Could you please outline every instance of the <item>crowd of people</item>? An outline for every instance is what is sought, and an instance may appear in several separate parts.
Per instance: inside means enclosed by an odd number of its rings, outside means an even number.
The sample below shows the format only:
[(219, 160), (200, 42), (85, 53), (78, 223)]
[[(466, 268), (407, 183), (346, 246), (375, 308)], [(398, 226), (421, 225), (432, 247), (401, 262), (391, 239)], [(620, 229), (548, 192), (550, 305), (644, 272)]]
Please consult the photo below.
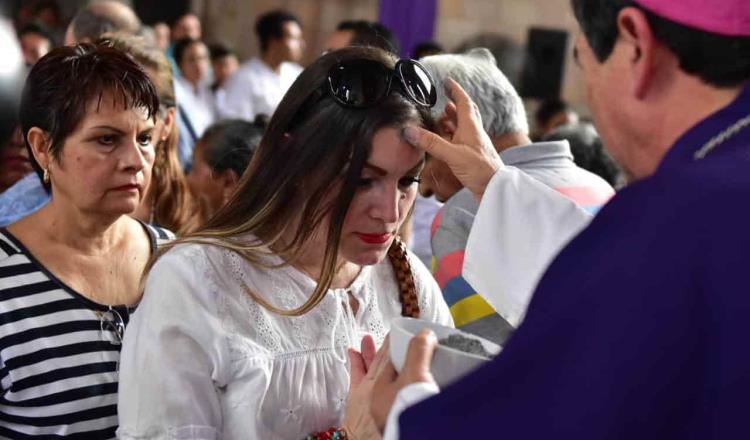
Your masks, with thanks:
[[(303, 22), (289, 10), (272, 10), (256, 18), (259, 55), (243, 63), (231, 47), (204, 39), (200, 18), (189, 13), (172, 22), (145, 26), (131, 8), (115, 0), (98, 0), (79, 10), (65, 27), (54, 1), (0, 19), (0, 44), (10, 47), (0, 82), (0, 438), (243, 439), (399, 439), (510, 436), (528, 438), (723, 438), (747, 436), (744, 396), (750, 389), (750, 357), (742, 347), (750, 303), (743, 280), (750, 193), (750, 11), (742, 0), (720, 0), (721, 8), (695, 0), (570, 0), (581, 29), (573, 54), (586, 84), (592, 122), (558, 97), (544, 101), (531, 119), (520, 95), (486, 47), (451, 54), (435, 41), (422, 42), (404, 59), (397, 36), (381, 23), (349, 19), (332, 28), (322, 53), (304, 68), (300, 64), (306, 49)], [(483, 367), (441, 391), (429, 371), (437, 342), (434, 333), (424, 330), (411, 339), (404, 366), (397, 372), (389, 357), (390, 323), (400, 315), (454, 328), (501, 345), (502, 353)]]

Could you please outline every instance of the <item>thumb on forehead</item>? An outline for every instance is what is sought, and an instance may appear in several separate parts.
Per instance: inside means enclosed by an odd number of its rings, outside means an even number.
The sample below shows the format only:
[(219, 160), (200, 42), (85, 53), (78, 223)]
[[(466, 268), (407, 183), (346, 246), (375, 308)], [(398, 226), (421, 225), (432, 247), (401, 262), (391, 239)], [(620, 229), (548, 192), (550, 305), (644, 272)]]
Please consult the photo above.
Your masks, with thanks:
[(402, 136), (408, 143), (439, 159), (447, 162), (447, 158), (450, 154), (453, 147), (450, 143), (438, 135), (415, 125), (407, 125), (402, 130)]

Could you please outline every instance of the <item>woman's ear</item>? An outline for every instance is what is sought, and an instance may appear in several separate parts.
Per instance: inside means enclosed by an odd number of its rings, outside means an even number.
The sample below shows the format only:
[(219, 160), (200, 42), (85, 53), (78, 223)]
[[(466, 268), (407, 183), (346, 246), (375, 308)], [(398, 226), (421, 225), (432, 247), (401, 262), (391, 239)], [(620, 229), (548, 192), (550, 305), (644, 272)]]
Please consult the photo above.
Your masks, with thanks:
[(43, 170), (49, 170), (50, 163), (53, 161), (49, 149), (49, 137), (47, 132), (37, 127), (32, 127), (27, 133), (26, 138), (30, 147), (34, 159)]
[(159, 135), (158, 141), (166, 141), (172, 131), (172, 128), (175, 122), (176, 118), (176, 107), (170, 107), (167, 111), (165, 116), (163, 120), (163, 126), (162, 131)]
[(221, 186), (222, 192), (222, 198), (224, 203), (228, 203), (229, 199), (236, 189), (240, 179), (240, 177), (234, 170), (228, 169), (221, 173), (218, 179), (217, 179)]

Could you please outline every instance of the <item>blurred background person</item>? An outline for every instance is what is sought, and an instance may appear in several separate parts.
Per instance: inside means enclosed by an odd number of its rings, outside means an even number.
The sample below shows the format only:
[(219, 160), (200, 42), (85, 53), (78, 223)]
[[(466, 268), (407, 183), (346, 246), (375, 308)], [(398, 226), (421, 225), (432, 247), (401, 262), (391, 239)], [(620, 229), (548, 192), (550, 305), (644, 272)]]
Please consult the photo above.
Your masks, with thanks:
[(302, 68), (298, 63), (302, 57), (305, 47), (300, 20), (296, 16), (286, 10), (274, 10), (260, 16), (256, 21), (255, 30), (259, 39), (261, 56), (250, 60), (242, 64), (237, 72), (226, 82), (226, 99), (224, 107), (219, 110), (221, 117), (235, 117), (251, 121), (259, 114), (271, 115), (290, 86), (301, 72)]
[[(489, 50), (479, 48), (460, 55), (445, 54), (426, 57), (422, 61), (437, 83), (438, 99), (432, 111), (437, 123), (440, 134), (450, 139), (455, 128), (444, 111), (447, 100), (443, 85), (451, 78), (460, 84), (477, 105), (483, 126), (504, 164), (521, 170), (590, 211), (595, 212), (614, 194), (612, 187), (596, 175), (576, 166), (567, 141), (531, 143), (527, 119), (522, 100), (513, 86), (498, 68)], [(435, 158), (429, 158), (423, 171), (420, 191), (424, 196), (436, 191), (445, 202), (432, 227), (432, 249), (435, 260), (434, 275), (450, 308), (457, 327), (504, 345), (516, 322), (509, 319), (505, 310), (495, 311), (464, 279), (462, 275), (465, 249), (479, 204), (472, 193), (461, 185), (445, 163)], [(449, 177), (449, 184), (444, 186), (437, 176)], [(507, 280), (508, 286), (514, 285), (515, 280)]]
[(171, 41), (168, 47), (167, 52), (168, 59), (175, 71), (175, 77), (179, 77), (181, 73), (179, 66), (175, 59), (174, 52), (177, 42), (184, 39), (197, 40), (201, 40), (203, 34), (201, 21), (195, 14), (189, 13), (177, 17), (172, 23), (170, 30), (170, 35)]
[(435, 41), (425, 41), (418, 44), (414, 47), (413, 51), (415, 59), (420, 59), (426, 57), (426, 56), (442, 54), (446, 52), (443, 46), (439, 43)]
[(368, 46), (381, 48), (391, 53), (398, 54), (400, 50), (400, 44), (397, 38), (390, 29), (378, 22), (363, 20), (347, 20), (340, 22), (336, 29), (328, 38), (326, 45), (326, 50), (334, 50), (349, 46)]
[(154, 37), (157, 47), (162, 50), (166, 52), (169, 48), (171, 41), (171, 30), (168, 24), (164, 22), (158, 22), (153, 25)]
[(2, 193), (24, 177), (33, 171), (30, 162), (29, 155), (24, 142), (20, 127), (17, 125), (10, 136), (3, 142), (0, 143), (0, 193)]
[[(52, 42), (51, 48), (61, 44), (64, 38), (66, 22), (64, 15), (57, 0), (35, 0), (33, 1), (16, 1), (17, 9), (15, 15), (15, 23), (16, 29), (22, 29), (28, 24), (35, 24), (41, 26), (51, 38)], [(7, 3), (13, 4), (13, 1), (8, 1)]]
[(224, 44), (218, 43), (209, 46), (214, 83), (210, 86), (213, 94), (216, 110), (225, 107), (226, 91), (224, 87), (228, 79), (237, 72), (239, 65), (239, 59), (234, 51)]
[(221, 121), (209, 127), (196, 145), (193, 154), (193, 166), (188, 176), (188, 182), (195, 197), (200, 201), (203, 219), (207, 220), (220, 208), (226, 204), (238, 185), (240, 179), (253, 156), (265, 131), (265, 122), (262, 117), (252, 123), (244, 120), (227, 120)]
[(55, 47), (53, 36), (41, 25), (34, 23), (29, 23), (21, 28), (18, 32), (18, 37), (25, 62), (28, 67), (33, 66), (38, 60)]
[(213, 94), (210, 88), (210, 72), (211, 66), (208, 48), (205, 43), (200, 40), (186, 38), (177, 41), (174, 47), (174, 58), (182, 74), (175, 79), (175, 90), (181, 120), (187, 132), (186, 142), (181, 142), (179, 155), (185, 169), (189, 169), (192, 158), (192, 148), (208, 126), (212, 124), (216, 118), (215, 113), (215, 102)]
[(33, 153), (33, 167), (53, 196), (45, 207), (0, 231), (0, 291), (17, 293), (0, 302), (0, 314), (6, 318), (0, 343), (0, 356), (4, 366), (0, 408), (0, 430), (5, 438), (47, 437), (52, 432), (59, 436), (105, 439), (115, 438), (117, 424), (117, 394), (119, 354), (123, 333), (131, 312), (140, 299), (141, 275), (159, 240), (169, 234), (129, 217), (145, 196), (154, 160), (154, 145), (164, 125), (154, 118), (158, 110), (158, 95), (146, 72), (121, 51), (90, 45), (54, 49), (33, 67), (26, 82), (19, 116), (27, 146)]
[(625, 177), (620, 168), (614, 161), (604, 147), (601, 139), (593, 124), (585, 122), (578, 122), (559, 126), (542, 138), (542, 141), (560, 141), (565, 140), (569, 143), (576, 165), (601, 177), (616, 189), (625, 185)]
[(174, 22), (171, 29), (171, 38), (173, 42), (176, 42), (183, 39), (189, 39), (198, 40), (202, 38), (203, 34), (201, 21), (195, 14), (189, 13), (177, 18)]
[(543, 138), (559, 127), (568, 124), (575, 124), (579, 122), (579, 115), (567, 102), (558, 98), (543, 101), (535, 113), (536, 130), (535, 139), (539, 140)]
[(130, 7), (120, 2), (113, 0), (101, 0), (90, 4), (77, 12), (68, 27), (65, 37), (65, 45), (72, 45), (76, 43), (94, 41), (104, 34), (118, 32), (137, 34), (141, 28), (141, 21)]

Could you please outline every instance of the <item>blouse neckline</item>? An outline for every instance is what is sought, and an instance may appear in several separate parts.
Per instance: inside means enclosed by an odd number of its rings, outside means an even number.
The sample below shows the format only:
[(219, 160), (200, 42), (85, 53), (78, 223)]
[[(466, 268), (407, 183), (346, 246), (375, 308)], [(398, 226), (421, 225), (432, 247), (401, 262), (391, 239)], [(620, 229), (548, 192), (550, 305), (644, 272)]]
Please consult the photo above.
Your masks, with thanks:
[[(119, 304), (115, 305), (106, 305), (92, 300), (71, 287), (52, 273), (45, 265), (41, 263), (27, 247), (12, 233), (5, 227), (0, 227), (0, 232), (8, 238), (19, 250), (33, 264), (51, 281), (56, 284), (62, 289), (74, 297), (80, 300), (89, 308), (99, 311), (106, 311), (113, 309), (132, 311), (136, 308), (136, 305)], [(149, 239), (151, 257), (156, 250), (157, 246), (156, 238), (148, 227), (140, 220), (136, 219), (143, 229)]]

